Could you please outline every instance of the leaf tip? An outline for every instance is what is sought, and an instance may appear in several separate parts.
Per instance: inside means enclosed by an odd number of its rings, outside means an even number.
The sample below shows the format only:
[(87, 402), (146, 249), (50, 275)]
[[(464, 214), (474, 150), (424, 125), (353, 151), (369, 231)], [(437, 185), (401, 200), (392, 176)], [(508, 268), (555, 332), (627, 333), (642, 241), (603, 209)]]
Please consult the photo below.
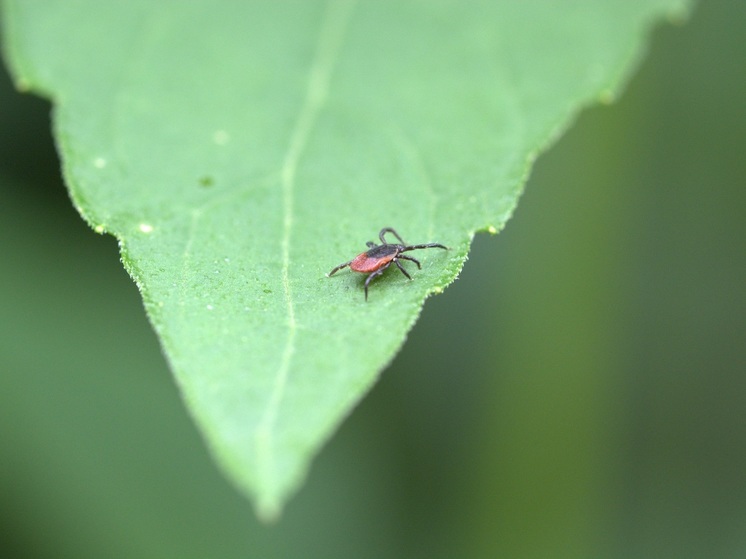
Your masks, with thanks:
[(257, 515), (262, 522), (266, 524), (273, 524), (277, 522), (281, 516), (282, 508), (280, 502), (274, 497), (267, 497), (265, 498), (260, 498), (256, 505), (256, 511)]

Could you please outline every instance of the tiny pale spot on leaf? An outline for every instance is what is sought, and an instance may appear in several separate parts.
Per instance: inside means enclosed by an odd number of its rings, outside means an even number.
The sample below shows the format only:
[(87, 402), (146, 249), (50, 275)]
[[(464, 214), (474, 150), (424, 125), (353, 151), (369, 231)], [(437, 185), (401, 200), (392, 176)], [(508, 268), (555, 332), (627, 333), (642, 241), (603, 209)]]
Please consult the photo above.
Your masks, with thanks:
[(218, 145), (224, 145), (228, 143), (230, 139), (228, 132), (224, 130), (216, 130), (213, 134), (213, 142)]

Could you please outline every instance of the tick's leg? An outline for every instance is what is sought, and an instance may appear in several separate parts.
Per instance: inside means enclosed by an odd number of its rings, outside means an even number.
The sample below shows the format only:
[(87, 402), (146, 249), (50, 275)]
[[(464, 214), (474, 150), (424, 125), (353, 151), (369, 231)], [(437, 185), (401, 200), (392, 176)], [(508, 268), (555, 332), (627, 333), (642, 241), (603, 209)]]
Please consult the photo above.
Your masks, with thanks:
[(348, 266), (352, 263), (352, 260), (333, 268), (327, 275), (327, 276), (331, 276), (337, 272), (338, 271)]
[(369, 240), (366, 244), (368, 248), (373, 248), (377, 246), (374, 242), (370, 241)]
[(421, 269), (421, 265), (419, 261), (415, 258), (400, 254), (397, 258), (406, 260), (411, 261), (417, 264), (418, 268)]
[(368, 296), (368, 287), (371, 281), (376, 277), (380, 275), (387, 269), (391, 262), (388, 262), (385, 266), (371, 273), (366, 279), (365, 284), (364, 282), (365, 299), (367, 302)]
[(384, 237), (385, 233), (391, 233), (399, 240), (402, 245), (407, 245), (404, 241), (394, 229), (390, 227), (386, 227), (381, 230), (379, 234), (379, 238), (380, 238), (383, 244), (388, 244)]
[(407, 251), (423, 249), (428, 248), (439, 248), (449, 250), (449, 248), (441, 244), (437, 243), (430, 243), (426, 244), (422, 244), (407, 246), (401, 251)]
[(410, 275), (404, 268), (398, 260), (399, 259), (394, 259), (393, 261), (404, 275), (409, 279), (412, 280), (411, 276)]

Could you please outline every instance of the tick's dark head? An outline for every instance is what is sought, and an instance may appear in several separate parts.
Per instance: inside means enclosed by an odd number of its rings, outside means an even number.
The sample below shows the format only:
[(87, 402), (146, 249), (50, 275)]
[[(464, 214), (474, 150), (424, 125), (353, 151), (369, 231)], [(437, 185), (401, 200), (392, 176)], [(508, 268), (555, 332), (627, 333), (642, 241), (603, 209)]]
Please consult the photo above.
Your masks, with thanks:
[(404, 247), (400, 245), (392, 244), (385, 244), (381, 245), (375, 246), (364, 253), (368, 258), (378, 259), (382, 258), (393, 257), (397, 255)]

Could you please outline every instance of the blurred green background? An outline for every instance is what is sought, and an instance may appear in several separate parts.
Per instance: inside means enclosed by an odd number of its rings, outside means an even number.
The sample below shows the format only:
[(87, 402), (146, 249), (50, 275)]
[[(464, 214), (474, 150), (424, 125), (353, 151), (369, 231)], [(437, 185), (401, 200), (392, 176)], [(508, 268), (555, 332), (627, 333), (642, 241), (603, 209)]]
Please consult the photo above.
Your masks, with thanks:
[(0, 557), (281, 557), (285, 558), (588, 557), (746, 557), (746, 31), (746, 2), (703, 1), (685, 27), (659, 26), (652, 35), (650, 54), (618, 104), (586, 110), (568, 134), (538, 161), (516, 215), (499, 237), (479, 236), (460, 280), (429, 303), (405, 346), (380, 382), (315, 460), (306, 483), (276, 526), (258, 524), (250, 506), (216, 470), (184, 409), (133, 285), (119, 263), (115, 240), (92, 233), (72, 209), (63, 186), (49, 128), (49, 104), (14, 92), (4, 70), (0, 81)]

